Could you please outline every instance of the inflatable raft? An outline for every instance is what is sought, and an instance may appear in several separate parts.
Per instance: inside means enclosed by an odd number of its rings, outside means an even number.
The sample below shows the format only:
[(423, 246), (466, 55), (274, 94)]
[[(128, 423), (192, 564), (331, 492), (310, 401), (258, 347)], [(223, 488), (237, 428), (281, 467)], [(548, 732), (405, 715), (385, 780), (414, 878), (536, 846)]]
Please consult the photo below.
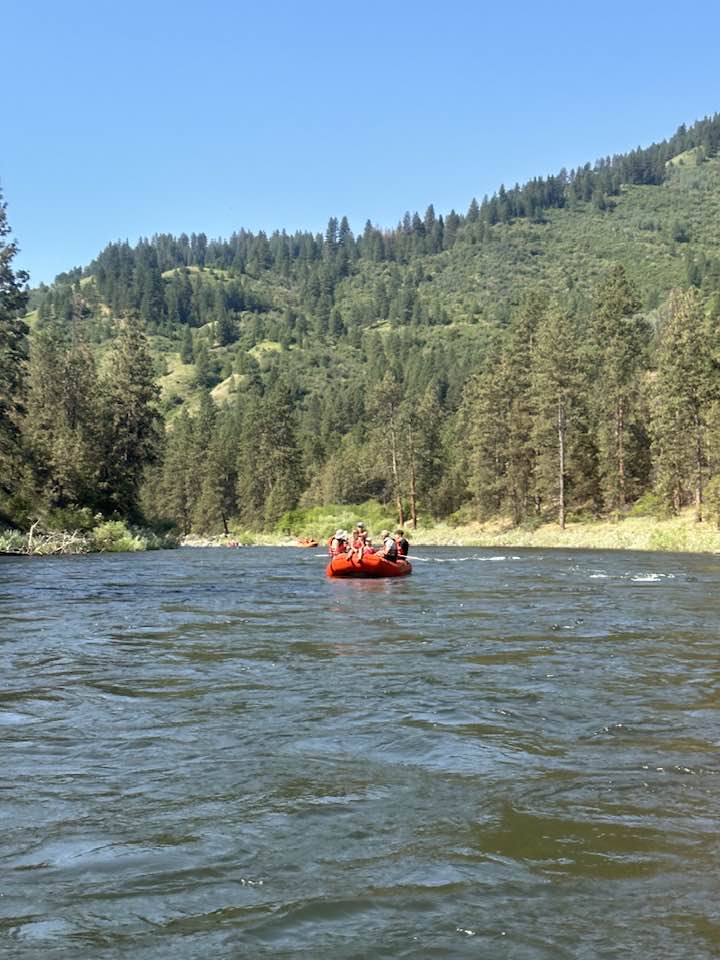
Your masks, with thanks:
[(332, 557), (326, 569), (327, 577), (352, 577), (363, 578), (398, 577), (410, 574), (412, 570), (411, 562), (402, 558), (395, 562), (388, 560), (377, 554), (364, 554), (360, 560), (355, 554), (351, 557), (341, 556)]

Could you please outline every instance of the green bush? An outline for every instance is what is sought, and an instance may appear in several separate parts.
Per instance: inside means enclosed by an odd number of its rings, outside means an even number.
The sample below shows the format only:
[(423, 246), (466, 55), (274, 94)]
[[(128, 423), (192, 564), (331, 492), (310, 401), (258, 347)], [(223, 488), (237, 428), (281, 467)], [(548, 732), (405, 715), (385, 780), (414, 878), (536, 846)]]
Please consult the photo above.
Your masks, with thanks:
[(537, 530), (548, 522), (546, 517), (539, 514), (535, 514), (524, 517), (518, 525), (519, 529), (525, 530), (532, 532)]
[(720, 477), (717, 476), (709, 481), (705, 489), (705, 505), (708, 518), (712, 521), (720, 528)]
[(640, 496), (631, 507), (628, 512), (628, 517), (641, 517), (666, 518), (670, 515), (666, 501), (656, 493), (649, 491)]
[(376, 537), (382, 528), (394, 529), (397, 525), (397, 518), (393, 516), (392, 508), (373, 500), (368, 500), (361, 504), (331, 504), (323, 506), (296, 509), (285, 513), (279, 520), (275, 528), (275, 532), (293, 536), (306, 535), (322, 541), (332, 534), (338, 528), (352, 529), (359, 520), (363, 521), (367, 529)]
[(4, 531), (0, 531), (0, 553), (17, 553), (22, 551), (26, 545), (26, 536), (19, 531), (9, 530)]
[(104, 552), (134, 552), (146, 549), (145, 542), (137, 536), (120, 520), (102, 522), (93, 532), (93, 542), (95, 549)]

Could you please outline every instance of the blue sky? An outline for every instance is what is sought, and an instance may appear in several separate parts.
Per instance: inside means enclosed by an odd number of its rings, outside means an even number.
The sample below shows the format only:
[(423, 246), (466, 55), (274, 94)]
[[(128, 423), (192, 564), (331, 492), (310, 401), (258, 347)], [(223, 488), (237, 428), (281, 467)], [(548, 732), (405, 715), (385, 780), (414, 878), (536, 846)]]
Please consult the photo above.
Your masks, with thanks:
[(110, 240), (184, 231), (227, 237), (235, 228), (323, 230), (329, 216), (346, 214), (357, 232), (366, 220), (392, 227), (407, 209), (465, 210), (472, 197), (509, 185), (670, 136), (678, 125), (720, 111), (720, 75), (717, 69), (719, 3), (552, 3), (413, 2), (317, 3), (158, 0), (107, 2), (7, 0), (2, 8), (4, 103), (0, 137), (0, 184), (9, 206), (9, 220), (22, 250), (15, 263), (30, 270), (32, 282), (50, 281), (57, 272), (86, 263)]

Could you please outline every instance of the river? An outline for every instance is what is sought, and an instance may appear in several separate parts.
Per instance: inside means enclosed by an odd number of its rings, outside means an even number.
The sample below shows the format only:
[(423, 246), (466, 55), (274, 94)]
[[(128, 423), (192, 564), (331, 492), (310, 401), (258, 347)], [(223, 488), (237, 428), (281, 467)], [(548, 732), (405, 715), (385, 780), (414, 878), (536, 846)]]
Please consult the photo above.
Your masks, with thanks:
[(53, 559), (0, 557), (0, 745), (0, 955), (13, 960), (256, 958), (470, 958), (556, 960), (567, 958), (711, 958), (720, 952), (720, 735), (718, 598), (720, 560), (711, 556), (536, 550), (419, 549), (412, 577), (391, 581), (328, 581), (321, 556), (311, 549), (190, 550)]

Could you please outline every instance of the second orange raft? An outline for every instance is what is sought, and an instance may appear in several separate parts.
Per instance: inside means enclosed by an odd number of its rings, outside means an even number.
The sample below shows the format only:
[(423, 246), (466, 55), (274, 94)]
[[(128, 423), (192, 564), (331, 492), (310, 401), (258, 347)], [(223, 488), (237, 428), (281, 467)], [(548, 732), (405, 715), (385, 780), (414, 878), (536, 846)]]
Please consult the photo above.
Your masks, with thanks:
[(394, 562), (390, 561), (379, 555), (366, 553), (359, 559), (355, 555), (348, 557), (344, 555), (333, 557), (326, 568), (327, 577), (352, 577), (363, 578), (396, 577), (405, 576), (411, 573), (412, 569), (411, 563), (403, 557)]

